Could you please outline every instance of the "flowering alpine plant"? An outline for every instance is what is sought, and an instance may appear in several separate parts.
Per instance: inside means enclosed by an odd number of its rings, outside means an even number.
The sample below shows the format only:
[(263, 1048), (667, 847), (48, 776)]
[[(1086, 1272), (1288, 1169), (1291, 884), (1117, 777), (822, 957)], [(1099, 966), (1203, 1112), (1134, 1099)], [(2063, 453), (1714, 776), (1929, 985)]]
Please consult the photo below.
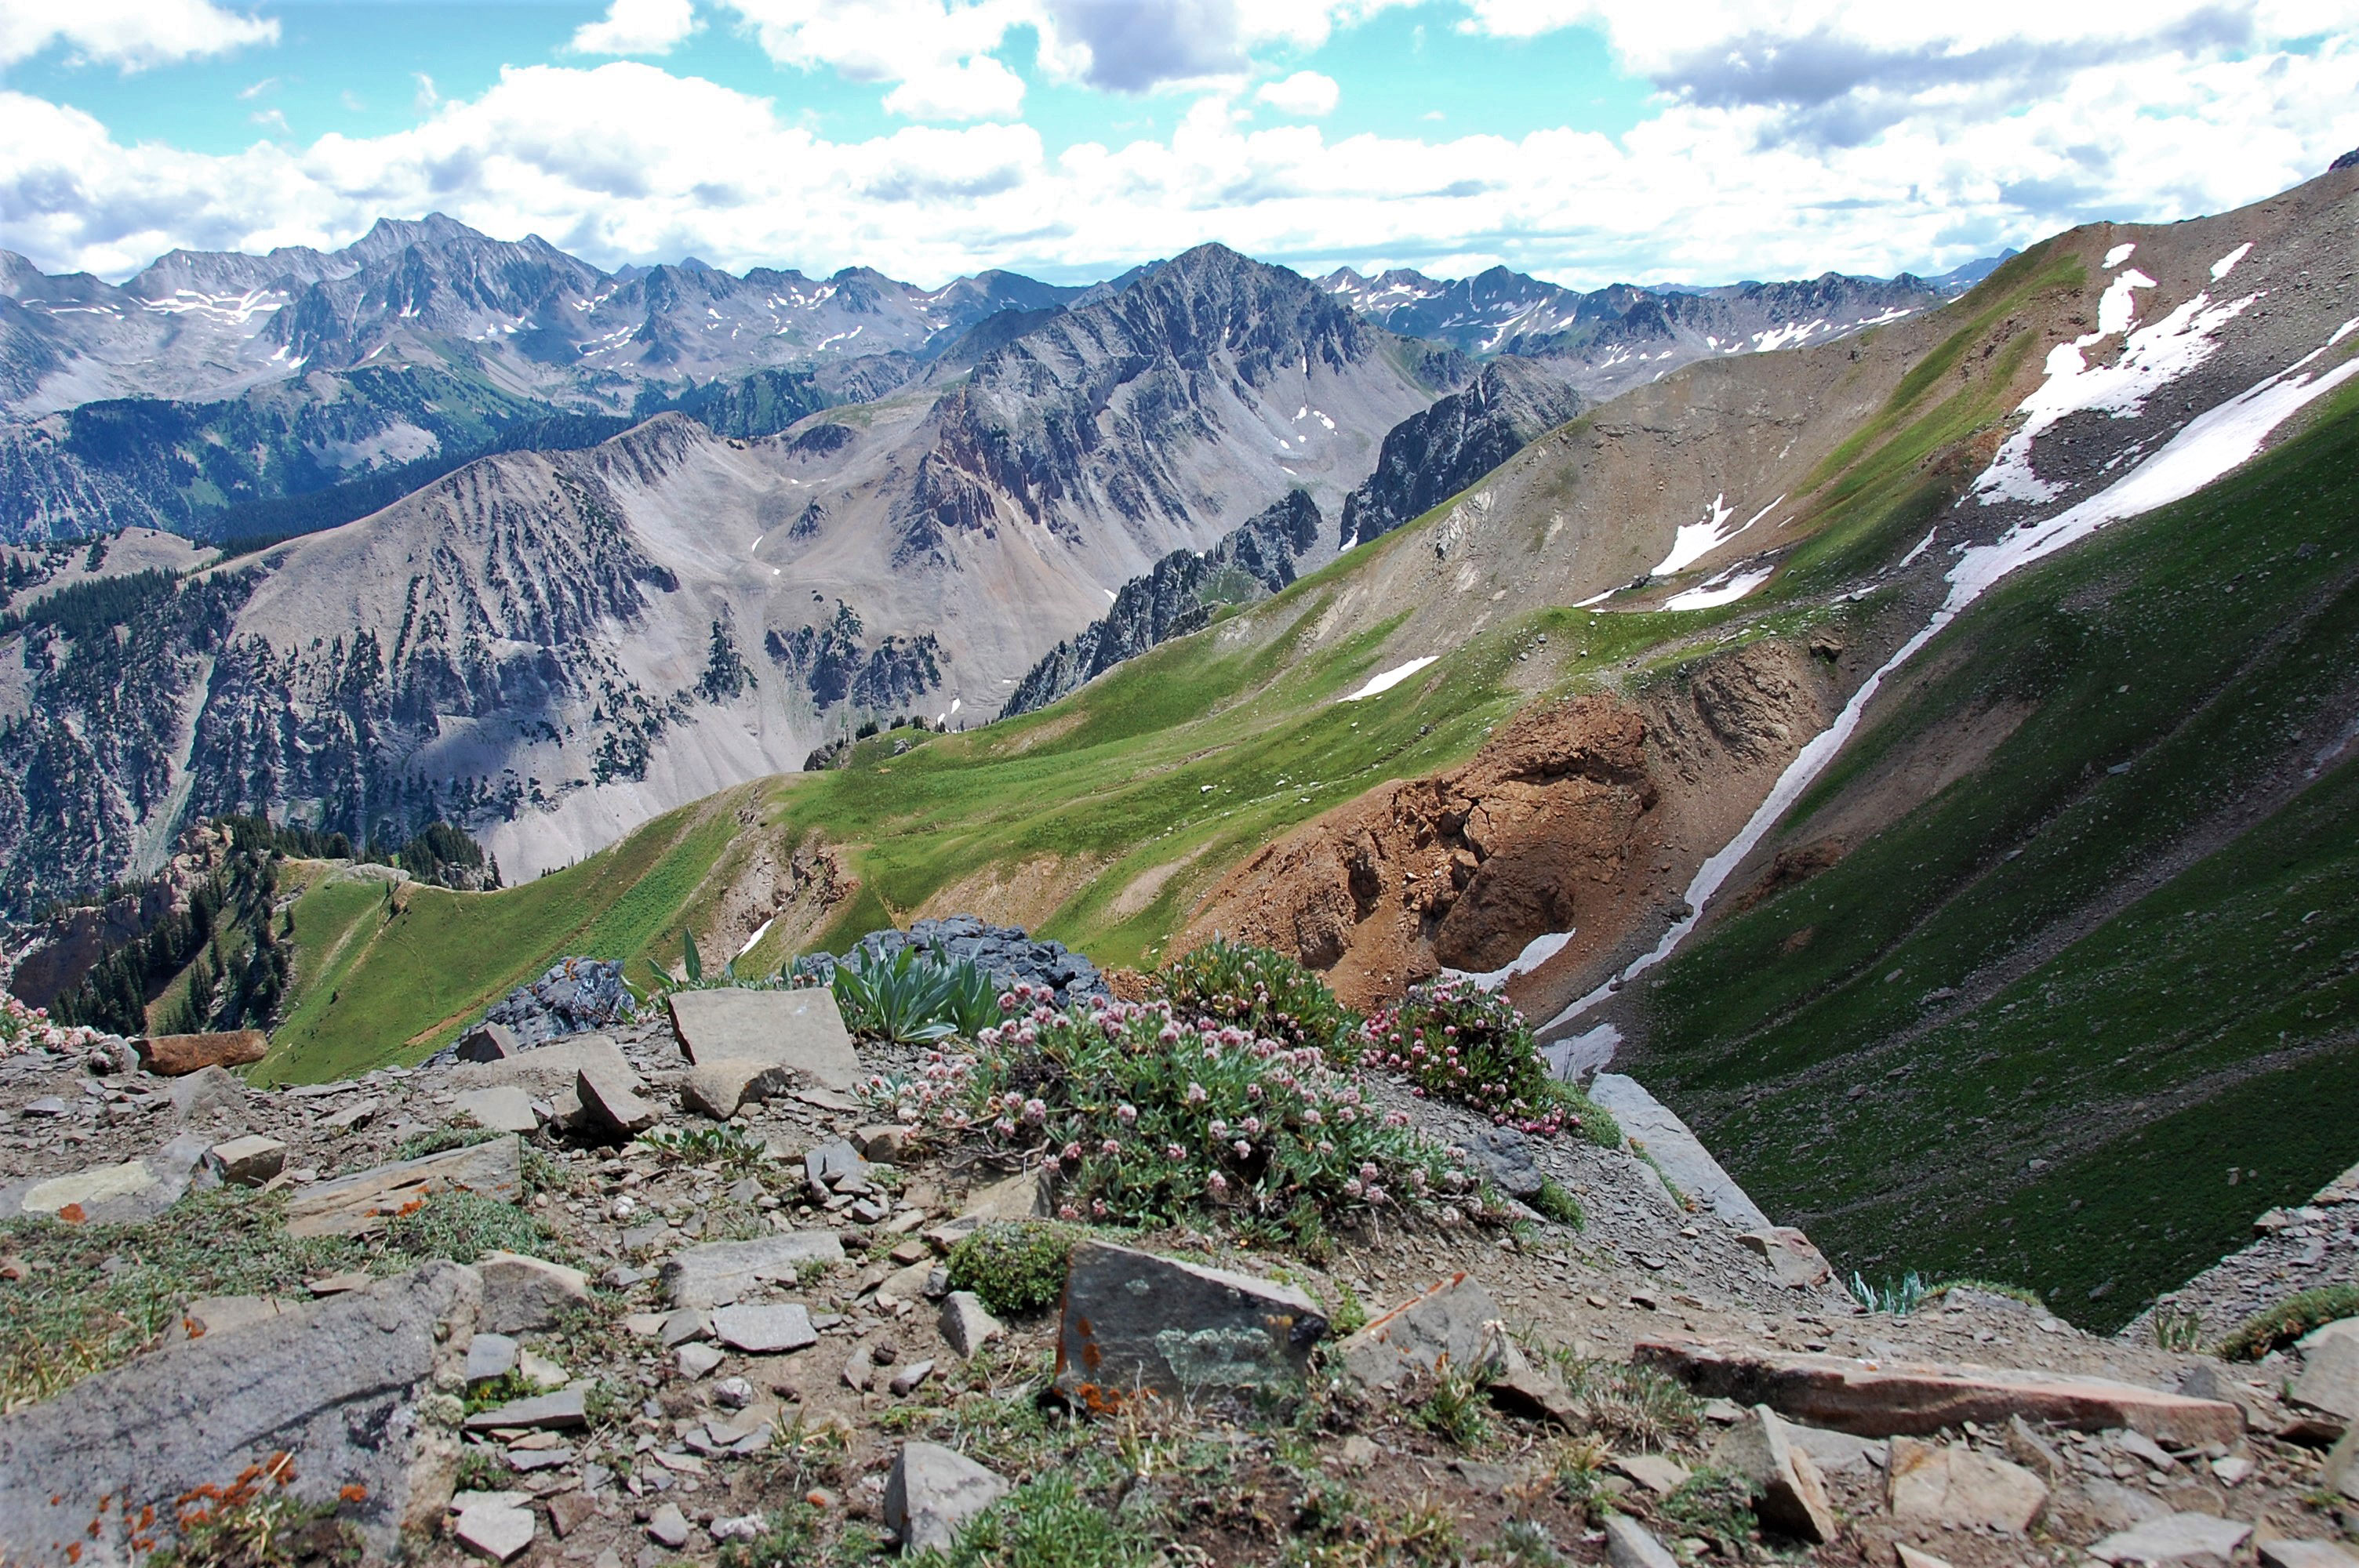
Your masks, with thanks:
[(979, 1032), (973, 1058), (933, 1057), (916, 1078), (871, 1080), (866, 1097), (949, 1141), (974, 1142), (1053, 1168), (1065, 1218), (1121, 1225), (1157, 1226), (1212, 1213), (1268, 1221), (1309, 1212), (1329, 1223), (1375, 1216), (1416, 1217), (1449, 1225), (1482, 1218), (1489, 1209), (1463, 1151), (1442, 1147), (1412, 1130), (1406, 1113), (1383, 1111), (1314, 1047), (1288, 1045), (1215, 1021), (1185, 1022), (1168, 1001), (1096, 1000), (1058, 1011), (1048, 990), (1020, 982), (1000, 998), (1005, 1022)]
[(1556, 1085), (1522, 1014), (1499, 993), (1456, 979), (1412, 988), (1401, 1003), (1379, 1011), (1364, 1025), (1363, 1065), (1408, 1078), (1415, 1093), (1463, 1105), (1502, 1124), (1533, 1134), (1552, 1134), (1567, 1126), (1580, 1127), (1580, 1119)]
[(5, 991), (0, 991), (0, 1056), (12, 1056), (20, 1051), (76, 1051), (98, 1039), (98, 1030), (52, 1022), (46, 1007), (28, 1007)]

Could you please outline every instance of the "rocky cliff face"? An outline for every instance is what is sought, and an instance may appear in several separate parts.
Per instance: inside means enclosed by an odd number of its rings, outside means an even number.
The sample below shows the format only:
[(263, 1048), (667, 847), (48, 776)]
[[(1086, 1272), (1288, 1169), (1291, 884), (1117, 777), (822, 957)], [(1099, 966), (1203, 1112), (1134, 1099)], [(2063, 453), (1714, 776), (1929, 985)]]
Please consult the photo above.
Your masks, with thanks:
[(1205, 551), (1176, 550), (1118, 590), (1109, 613), (1049, 652), (1019, 681), (1000, 712), (1003, 717), (1043, 708), (1116, 665), (1174, 637), (1202, 629), (1222, 609), (1275, 593), (1295, 580), (1297, 561), (1319, 548), (1323, 524), (1317, 506), (1305, 491), (1293, 491)]
[(1473, 483), (1547, 430), (1576, 416), (1584, 402), (1560, 376), (1558, 363), (1504, 358), (1491, 362), (1469, 385), (1407, 420), (1386, 434), (1374, 472), (1343, 501), (1339, 543), (1343, 548), (1369, 540), (1408, 522)]

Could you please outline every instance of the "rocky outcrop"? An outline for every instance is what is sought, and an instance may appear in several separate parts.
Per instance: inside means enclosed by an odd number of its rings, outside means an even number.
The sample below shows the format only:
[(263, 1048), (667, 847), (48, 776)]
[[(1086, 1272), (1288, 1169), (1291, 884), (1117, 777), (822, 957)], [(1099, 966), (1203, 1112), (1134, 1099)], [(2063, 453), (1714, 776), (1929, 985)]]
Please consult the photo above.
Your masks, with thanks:
[(1505, 358), (1488, 363), (1467, 388), (1442, 398), (1387, 433), (1375, 471), (1343, 501), (1339, 544), (1345, 547), (1373, 539), (1408, 522), (1471, 485), (1545, 431), (1579, 414), (1584, 400), (1559, 376), (1554, 365)]
[(1018, 683), (1000, 712), (1004, 718), (1044, 707), (1118, 664), (1170, 639), (1203, 629), (1221, 610), (1277, 592), (1295, 580), (1297, 560), (1315, 549), (1323, 519), (1309, 492), (1295, 489), (1204, 551), (1177, 550), (1118, 589), (1109, 613), (1045, 655)]

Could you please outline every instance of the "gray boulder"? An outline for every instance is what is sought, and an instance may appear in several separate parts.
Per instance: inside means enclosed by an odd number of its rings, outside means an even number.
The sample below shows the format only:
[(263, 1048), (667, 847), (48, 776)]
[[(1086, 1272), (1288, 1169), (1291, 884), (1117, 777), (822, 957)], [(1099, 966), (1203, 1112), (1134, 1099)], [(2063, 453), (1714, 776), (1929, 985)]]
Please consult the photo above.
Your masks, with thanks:
[(471, 1269), (436, 1260), (411, 1273), (320, 1303), (299, 1315), (277, 1315), (183, 1342), (84, 1380), (49, 1400), (0, 1419), (0, 1540), (10, 1543), (13, 1561), (64, 1564), (66, 1545), (80, 1542), (79, 1568), (120, 1568), (134, 1559), (122, 1522), (152, 1507), (158, 1519), (173, 1519), (175, 1499), (202, 1486), (227, 1486), (245, 1468), (281, 1450), (298, 1455), (292, 1495), (305, 1502), (333, 1505), (341, 1487), (364, 1487), (364, 1501), (344, 1507), (375, 1558), (394, 1555), (405, 1523), (433, 1524), (449, 1500), (455, 1449), (419, 1416), (440, 1377), (456, 1386), (463, 1346), (473, 1329), (481, 1285)]
[(139, 1221), (153, 1217), (177, 1203), (196, 1179), (212, 1180), (199, 1168), (213, 1140), (202, 1132), (182, 1132), (155, 1153), (56, 1176), (29, 1178), (0, 1188), (0, 1218), (62, 1217), (72, 1223)]
[(690, 1061), (699, 1066), (727, 1061), (752, 1061), (782, 1069), (822, 1088), (846, 1094), (861, 1081), (863, 1069), (831, 990), (814, 988), (787, 990), (721, 989), (675, 992), (666, 999), (676, 1038)]
[(1378, 1317), (1338, 1346), (1338, 1355), (1346, 1374), (1364, 1387), (1397, 1385), (1407, 1377), (1433, 1374), (1444, 1361), (1461, 1374), (1505, 1375), (1525, 1370), (1526, 1361), (1506, 1332), (1500, 1309), (1479, 1282), (1462, 1272), (1436, 1284), (1419, 1297)]
[(474, 1266), (483, 1281), (482, 1320), (487, 1328), (505, 1335), (550, 1328), (568, 1310), (585, 1305), (591, 1301), (587, 1276), (579, 1270), (509, 1251), (496, 1251), (479, 1258)]
[(1713, 1466), (1746, 1477), (1756, 1490), (1755, 1510), (1765, 1527), (1816, 1545), (1833, 1541), (1838, 1527), (1817, 1469), (1808, 1452), (1789, 1441), (1785, 1425), (1767, 1405), (1754, 1407), (1723, 1435), (1712, 1453)]
[(1009, 1487), (999, 1476), (952, 1449), (928, 1443), (905, 1443), (888, 1476), (883, 1501), (884, 1521), (908, 1552), (949, 1549), (960, 1527), (1006, 1496)]
[(663, 1263), (660, 1275), (675, 1308), (707, 1309), (737, 1301), (764, 1284), (795, 1281), (805, 1263), (832, 1265), (844, 1261), (841, 1240), (834, 1231), (788, 1232), (747, 1241), (710, 1243), (684, 1250)]

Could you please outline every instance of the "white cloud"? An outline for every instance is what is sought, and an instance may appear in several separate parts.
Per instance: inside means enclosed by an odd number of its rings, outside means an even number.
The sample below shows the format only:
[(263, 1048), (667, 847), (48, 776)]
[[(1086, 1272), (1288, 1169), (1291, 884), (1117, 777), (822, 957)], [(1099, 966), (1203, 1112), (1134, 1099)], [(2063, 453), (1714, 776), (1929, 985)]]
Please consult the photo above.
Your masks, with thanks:
[(886, 112), (919, 120), (969, 120), (1012, 117), (1020, 112), (1026, 87), (1021, 78), (996, 58), (984, 54), (957, 64), (929, 67), (901, 81), (881, 102)]
[[(2311, 176), (2359, 140), (2359, 38), (2331, 38), (2311, 50), (2108, 63), (2076, 72), (2069, 90), (1990, 116), (1913, 115), (1855, 145), (1811, 146), (1777, 136), (1777, 105), (1675, 103), (1620, 137), (1563, 129), (1506, 136), (1328, 135), (1314, 124), (1240, 125), (1229, 97), (1201, 97), (1166, 135), (1050, 153), (1028, 125), (912, 126), (863, 142), (827, 141), (767, 101), (637, 62), (511, 69), (477, 98), (444, 101), (422, 124), (384, 136), (266, 142), (222, 157), (117, 141), (88, 114), (0, 90), (0, 210), (9, 213), (9, 244), (50, 271), (81, 267), (118, 278), (173, 245), (245, 249), (349, 243), (380, 215), (414, 216), (437, 208), (498, 236), (535, 232), (604, 265), (697, 254), (736, 270), (761, 263), (822, 272), (858, 262), (928, 285), (984, 266), (1101, 275), (1210, 239), (1307, 266), (1505, 263), (1576, 284), (1672, 276), (1703, 281), (1944, 265), (2033, 239), (2091, 214), (2161, 222), (2245, 203)], [(901, 65), (895, 90), (924, 80)]]
[(1285, 79), (1263, 85), (1255, 96), (1288, 114), (1304, 117), (1322, 117), (1334, 110), (1341, 97), (1338, 83), (1331, 77), (1314, 71), (1300, 70)]
[(566, 48), (574, 52), (604, 55), (664, 54), (689, 38), (701, 27), (690, 0), (613, 0), (603, 19), (579, 27)]
[(27, 59), (60, 44), (76, 64), (110, 64), (129, 71), (176, 61), (226, 53), (250, 45), (276, 43), (281, 31), (277, 20), (253, 17), (199, 0), (0, 0), (0, 66)]

